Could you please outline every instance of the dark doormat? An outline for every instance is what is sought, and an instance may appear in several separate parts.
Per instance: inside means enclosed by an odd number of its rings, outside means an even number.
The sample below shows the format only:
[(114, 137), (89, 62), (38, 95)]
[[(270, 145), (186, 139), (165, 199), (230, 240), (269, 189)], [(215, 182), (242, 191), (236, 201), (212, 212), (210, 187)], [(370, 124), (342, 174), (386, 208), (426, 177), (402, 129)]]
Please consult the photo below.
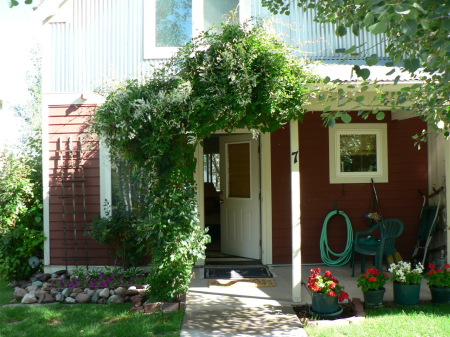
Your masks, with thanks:
[(204, 268), (204, 275), (205, 279), (234, 279), (255, 278), (271, 278), (274, 276), (270, 272), (267, 267), (256, 267), (258, 268), (252, 267), (254, 268)]

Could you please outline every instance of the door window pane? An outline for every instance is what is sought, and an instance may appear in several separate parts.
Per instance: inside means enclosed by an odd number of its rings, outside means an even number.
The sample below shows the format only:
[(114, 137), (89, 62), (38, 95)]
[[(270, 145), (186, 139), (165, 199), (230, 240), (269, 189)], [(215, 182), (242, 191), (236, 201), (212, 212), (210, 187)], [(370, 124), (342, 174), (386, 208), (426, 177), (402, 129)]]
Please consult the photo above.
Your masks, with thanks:
[(341, 172), (377, 172), (377, 151), (376, 134), (347, 134), (345, 135), (340, 135), (340, 164)]
[(192, 0), (156, 0), (156, 47), (180, 47), (189, 41), (192, 35)]
[(240, 143), (236, 144), (227, 144), (228, 165), (227, 169), (228, 179), (228, 197), (247, 198), (251, 198), (250, 191), (250, 143)]

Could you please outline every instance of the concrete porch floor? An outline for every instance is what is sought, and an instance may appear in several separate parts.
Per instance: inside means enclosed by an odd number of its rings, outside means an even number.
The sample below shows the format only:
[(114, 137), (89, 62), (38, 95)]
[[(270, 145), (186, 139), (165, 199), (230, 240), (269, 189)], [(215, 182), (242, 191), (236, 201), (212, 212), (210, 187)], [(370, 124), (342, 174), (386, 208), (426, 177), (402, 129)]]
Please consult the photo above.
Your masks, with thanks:
[[(307, 336), (292, 308), (291, 290), (292, 284), (292, 268), (288, 265), (273, 265), (269, 268), (273, 274), (276, 285), (272, 287), (208, 287), (208, 280), (203, 278), (204, 272), (203, 267), (194, 268), (195, 275), (191, 283), (187, 299), (187, 308), (180, 336), (187, 337), (206, 336)], [(333, 274), (345, 288), (351, 298), (363, 298), (361, 289), (357, 287), (357, 277), (351, 277), (351, 269), (348, 265), (340, 267), (332, 267), (318, 264), (302, 266), (302, 282), (307, 283), (311, 268), (320, 267), (324, 270), (330, 270)], [(431, 300), (431, 295), (425, 280), (422, 281), (420, 300)], [(386, 285), (386, 291), (384, 299), (387, 302), (393, 301), (393, 288), (392, 283), (388, 281)], [(311, 304), (311, 297), (306, 288), (302, 285), (302, 300), (300, 304)], [(355, 276), (360, 271), (360, 265), (355, 266)]]

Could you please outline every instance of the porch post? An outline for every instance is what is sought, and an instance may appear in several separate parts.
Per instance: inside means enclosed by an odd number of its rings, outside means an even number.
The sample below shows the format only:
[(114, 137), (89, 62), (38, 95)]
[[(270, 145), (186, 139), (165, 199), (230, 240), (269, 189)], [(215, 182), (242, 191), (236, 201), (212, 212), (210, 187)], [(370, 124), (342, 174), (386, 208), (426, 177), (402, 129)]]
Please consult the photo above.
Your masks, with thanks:
[(446, 237), (447, 263), (450, 263), (450, 249), (449, 251), (450, 243), (450, 226), (449, 222), (450, 216), (450, 204), (449, 206), (450, 200), (450, 139), (445, 141), (444, 149), (445, 157), (444, 155), (445, 165), (445, 208), (446, 230), (447, 228)]
[(300, 183), (299, 160), (298, 122), (299, 121), (290, 121), (290, 142), (291, 164), (291, 202), (292, 242), (292, 298), (293, 302), (301, 302), (301, 235), (300, 212)]
[[(198, 210), (201, 230), (205, 228), (204, 205), (204, 182), (203, 169), (204, 165), (203, 158), (203, 146), (198, 141), (195, 153), (196, 163), (196, 170), (194, 173), (194, 178), (196, 182), (197, 188), (197, 198)], [(200, 259), (196, 261), (195, 265), (205, 265), (205, 259)]]

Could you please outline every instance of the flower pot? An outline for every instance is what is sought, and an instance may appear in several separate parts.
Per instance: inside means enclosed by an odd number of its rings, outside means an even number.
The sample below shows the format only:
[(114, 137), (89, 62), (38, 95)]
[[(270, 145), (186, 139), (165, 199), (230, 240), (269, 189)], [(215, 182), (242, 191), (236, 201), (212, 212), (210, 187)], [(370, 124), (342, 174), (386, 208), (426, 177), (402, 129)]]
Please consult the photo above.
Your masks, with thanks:
[(338, 297), (330, 296), (326, 294), (320, 293), (313, 293), (312, 296), (312, 304), (311, 308), (313, 312), (320, 314), (325, 314), (337, 312), (339, 310), (338, 301)]
[(402, 284), (394, 282), (394, 301), (396, 304), (407, 305), (416, 305), (419, 303), (420, 291), (420, 284)]
[(450, 288), (446, 288), (430, 287), (430, 289), (432, 297), (432, 303), (437, 304), (450, 304)]
[(363, 292), (364, 300), (366, 306), (375, 307), (384, 305), (383, 304), (383, 300), (385, 292), (385, 288), (381, 288), (381, 289), (374, 290), (370, 290)]

